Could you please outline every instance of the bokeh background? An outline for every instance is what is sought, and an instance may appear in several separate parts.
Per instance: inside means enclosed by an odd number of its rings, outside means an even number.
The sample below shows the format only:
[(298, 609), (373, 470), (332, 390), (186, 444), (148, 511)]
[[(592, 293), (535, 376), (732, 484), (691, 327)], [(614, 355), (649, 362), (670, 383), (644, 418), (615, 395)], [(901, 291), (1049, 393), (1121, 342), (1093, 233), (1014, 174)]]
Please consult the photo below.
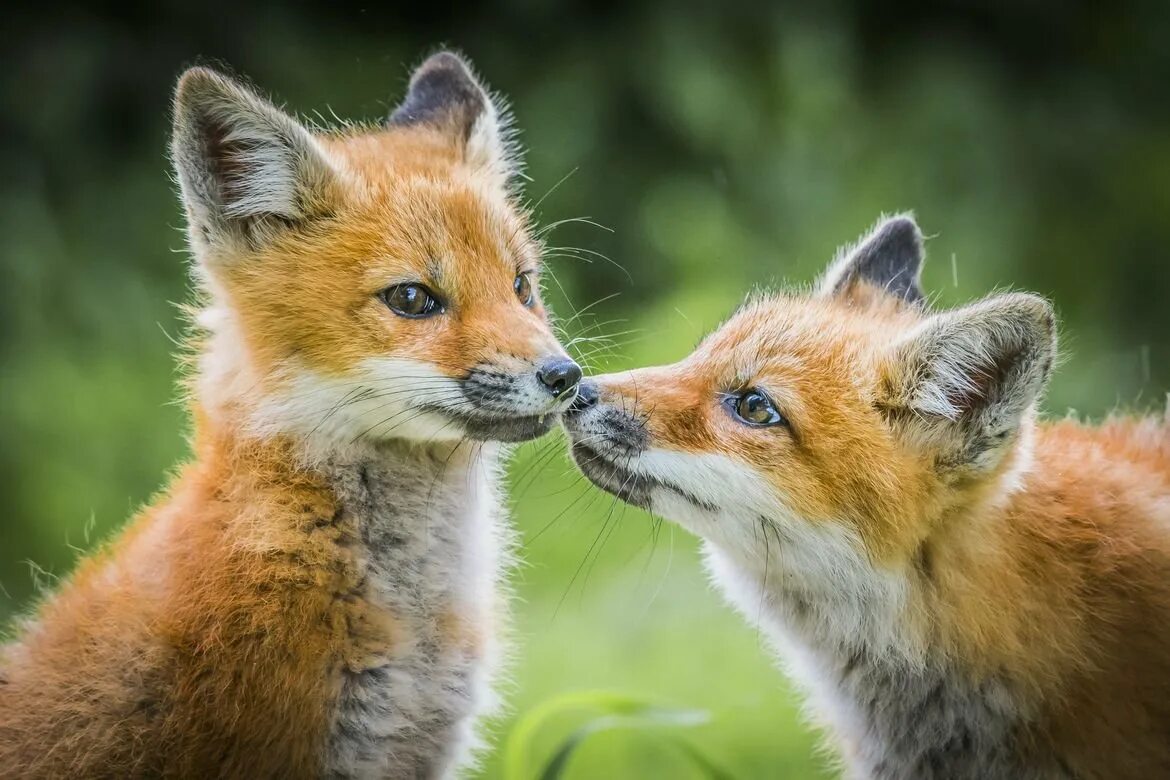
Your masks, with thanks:
[[(552, 258), (551, 302), (576, 335), (610, 337), (578, 345), (591, 367), (605, 369), (679, 359), (754, 286), (810, 280), (840, 244), (853, 239), (883, 212), (914, 210), (929, 238), (926, 283), (944, 306), (1008, 286), (1052, 297), (1062, 315), (1065, 357), (1047, 400), (1048, 414), (1090, 416), (1160, 407), (1170, 386), (1170, 7), (1160, 1), (1095, 4), (1037, 0), (987, 2), (663, 3), (637, 0), (556, 5), (536, 0), (362, 5), (159, 1), (148, 3), (43, 4), (6, 10), (0, 93), (0, 623), (8, 623), (156, 490), (187, 452), (173, 353), (183, 328), (175, 305), (189, 294), (180, 218), (165, 156), (172, 82), (187, 63), (225, 61), (303, 114), (376, 119), (400, 97), (410, 67), (441, 42), (460, 47), (514, 106), (541, 221), (570, 220), (552, 232), (552, 244), (596, 251), (613, 261)], [(614, 503), (574, 477), (556, 438), (520, 448), (511, 473), (526, 565), (517, 577), (517, 653), (508, 712), (493, 729), (500, 744), (519, 717), (569, 691), (611, 690), (710, 713), (709, 723), (688, 729), (687, 739), (735, 777), (833, 777), (760, 635), (728, 611), (706, 585), (691, 538)], [(697, 777), (694, 765), (657, 729), (601, 734), (582, 746), (568, 769), (569, 777)], [(531, 746), (535, 764), (589, 715), (586, 710), (554, 716)], [(483, 777), (502, 775), (498, 749), (485, 758)]]

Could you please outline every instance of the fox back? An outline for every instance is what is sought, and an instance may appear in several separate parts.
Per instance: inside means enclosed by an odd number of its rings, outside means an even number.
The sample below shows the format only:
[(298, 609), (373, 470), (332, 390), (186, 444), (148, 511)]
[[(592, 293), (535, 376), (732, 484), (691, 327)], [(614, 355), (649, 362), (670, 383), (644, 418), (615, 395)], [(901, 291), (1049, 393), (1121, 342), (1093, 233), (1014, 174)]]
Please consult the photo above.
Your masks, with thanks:
[(540, 245), (511, 184), (518, 165), (505, 114), (458, 56), (440, 52), (418, 67), (404, 101), (382, 124), (317, 131), (290, 117), (238, 80), (199, 67), (183, 74), (176, 93), (173, 158), (186, 212), (196, 288), (189, 391), (193, 425), (193, 459), (115, 541), (85, 559), (66, 583), (20, 626), (16, 640), (0, 650), (0, 776), (438, 777), (464, 765), (475, 743), (474, 718), (492, 708), (491, 682), (505, 625), (510, 536), (497, 488), (501, 444), (543, 434), (575, 394), (580, 371), (556, 342), (539, 296)]
[(830, 728), (853, 775), (876, 778), (1141, 778), (1170, 776), (1170, 432), (1164, 419), (1114, 420), (1096, 428), (1074, 422), (1038, 423), (1034, 411), (1056, 357), (1055, 318), (1048, 302), (1013, 292), (942, 313), (930, 310), (919, 284), (923, 240), (912, 219), (888, 219), (834, 261), (814, 290), (755, 296), (682, 362), (591, 379), (565, 419), (577, 464), (595, 483), (702, 536), (712, 578), (746, 617), (762, 622), (792, 674), (808, 689), (813, 717)]

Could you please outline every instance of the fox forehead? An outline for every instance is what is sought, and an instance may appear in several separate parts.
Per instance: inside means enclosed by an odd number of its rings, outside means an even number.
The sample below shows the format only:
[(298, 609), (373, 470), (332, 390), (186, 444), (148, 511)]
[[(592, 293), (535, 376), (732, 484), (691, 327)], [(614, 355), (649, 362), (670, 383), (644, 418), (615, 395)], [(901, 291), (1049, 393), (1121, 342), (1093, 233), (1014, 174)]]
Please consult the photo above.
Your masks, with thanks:
[[(386, 259), (412, 264), (416, 274), (442, 275), (446, 266), (473, 258), (472, 266), (490, 271), (532, 270), (539, 260), (539, 247), (530, 235), (527, 215), (518, 208), (508, 192), (486, 175), (462, 164), (457, 150), (435, 138), (434, 134), (411, 128), (395, 128), (343, 138), (334, 138), (328, 146), (351, 175), (348, 199), (361, 214), (352, 220), (356, 228), (369, 230), (373, 242), (383, 241)], [(448, 282), (469, 281), (466, 268), (456, 266)]]
[(402, 175), (419, 175), (448, 176), (462, 161), (462, 151), (440, 136), (425, 129), (412, 127), (381, 127), (373, 129), (358, 126), (354, 129), (323, 134), (317, 137), (332, 159), (343, 161), (345, 169), (361, 176), (367, 183), (390, 182)]
[[(486, 294), (494, 297), (511, 295), (510, 281), (518, 272), (539, 270), (540, 246), (531, 234), (528, 218), (503, 191), (462, 166), (446, 146), (410, 130), (389, 130), (381, 132), (329, 139), (328, 146), (337, 164), (347, 172), (345, 189), (330, 218), (309, 230), (291, 232), (261, 250), (258, 266), (267, 269), (265, 280), (277, 275), (286, 282), (310, 284), (324, 295), (349, 296), (358, 302), (394, 283), (423, 281), (457, 305)], [(234, 287), (260, 276), (249, 267), (231, 276)]]
[(512, 296), (512, 279), (520, 272), (535, 272), (539, 269), (540, 251), (524, 215), (472, 182), (415, 177), (400, 181), (393, 192), (367, 200), (356, 207), (360, 213), (343, 228), (359, 236), (358, 242), (368, 248), (369, 255), (353, 259), (360, 265), (362, 286), (376, 291), (393, 283), (420, 281), (426, 283), (455, 309), (480, 299)]
[(759, 385), (776, 394), (787, 395), (786, 387), (824, 392), (839, 384), (865, 378), (887, 346), (912, 328), (922, 318), (916, 309), (900, 306), (858, 308), (835, 300), (788, 294), (774, 294), (750, 299), (722, 326), (707, 337), (687, 361), (699, 370), (690, 372), (695, 377), (701, 376), (728, 392)]
[[(658, 416), (682, 413), (681, 408), (706, 403), (721, 394), (756, 388), (764, 389), (785, 408), (786, 415), (800, 422), (809, 416), (822, 417), (860, 391), (864, 396), (877, 381), (881, 358), (889, 346), (921, 320), (917, 310), (896, 306), (859, 309), (835, 301), (790, 294), (776, 294), (750, 299), (724, 324), (705, 338), (690, 355), (673, 365), (607, 376), (606, 386), (633, 400), (645, 401), (638, 405)], [(664, 426), (665, 437), (680, 434), (678, 426)], [(689, 411), (692, 426), (700, 421)]]

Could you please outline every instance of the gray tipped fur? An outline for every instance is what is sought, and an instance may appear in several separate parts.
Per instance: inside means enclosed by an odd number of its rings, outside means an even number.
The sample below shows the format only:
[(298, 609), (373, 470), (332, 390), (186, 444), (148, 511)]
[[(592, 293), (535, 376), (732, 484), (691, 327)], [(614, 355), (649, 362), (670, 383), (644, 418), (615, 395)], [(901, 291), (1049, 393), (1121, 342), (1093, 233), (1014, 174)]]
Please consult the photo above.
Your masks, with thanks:
[(481, 743), (473, 719), (492, 713), (498, 701), (491, 685), (502, 655), (497, 638), (485, 633), (482, 656), (443, 637), (444, 609), (482, 610), (476, 617), (491, 624), (506, 621), (506, 571), (511, 564), (512, 536), (497, 490), (499, 454), (492, 444), (460, 457), (396, 450), (346, 463), (332, 463), (325, 468), (341, 506), (340, 521), (357, 533), (350, 549), (363, 574), (362, 596), (393, 615), (410, 641), (409, 653), (400, 651), (375, 663), (357, 664), (345, 669), (326, 750), (324, 776), (332, 778), (442, 778), (470, 765)]

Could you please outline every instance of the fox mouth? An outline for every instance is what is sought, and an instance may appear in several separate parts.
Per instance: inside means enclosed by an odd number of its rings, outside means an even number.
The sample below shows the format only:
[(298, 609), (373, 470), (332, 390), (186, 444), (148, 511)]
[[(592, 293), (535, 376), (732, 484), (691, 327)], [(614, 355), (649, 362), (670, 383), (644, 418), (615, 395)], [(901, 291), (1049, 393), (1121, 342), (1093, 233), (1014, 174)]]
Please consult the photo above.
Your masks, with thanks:
[(652, 496), (655, 490), (664, 491), (679, 496), (699, 508), (712, 513), (719, 513), (719, 507), (699, 497), (682, 487), (646, 474), (637, 472), (619, 463), (613, 458), (586, 444), (574, 441), (571, 447), (571, 455), (579, 470), (598, 487), (633, 505), (650, 511)]
[(549, 432), (576, 397), (578, 388), (575, 383), (557, 395), (538, 385), (535, 376), (514, 375), (496, 370), (476, 369), (458, 381), (459, 399), (446, 403), (423, 403), (419, 408), (445, 418), (451, 425), (458, 425), (466, 437), (475, 441), (514, 443), (529, 441), (540, 437)]
[(427, 410), (441, 415), (461, 425), (467, 436), (473, 440), (512, 443), (523, 442), (538, 438), (549, 432), (559, 419), (559, 410), (552, 410), (546, 414), (505, 415), (498, 413), (470, 412), (462, 410), (457, 411), (442, 407), (427, 405)]
[(574, 442), (571, 447), (571, 455), (579, 470), (598, 487), (633, 505), (646, 509), (650, 508), (652, 487), (658, 484), (656, 480), (645, 477), (615, 462), (597, 450), (580, 442)]

